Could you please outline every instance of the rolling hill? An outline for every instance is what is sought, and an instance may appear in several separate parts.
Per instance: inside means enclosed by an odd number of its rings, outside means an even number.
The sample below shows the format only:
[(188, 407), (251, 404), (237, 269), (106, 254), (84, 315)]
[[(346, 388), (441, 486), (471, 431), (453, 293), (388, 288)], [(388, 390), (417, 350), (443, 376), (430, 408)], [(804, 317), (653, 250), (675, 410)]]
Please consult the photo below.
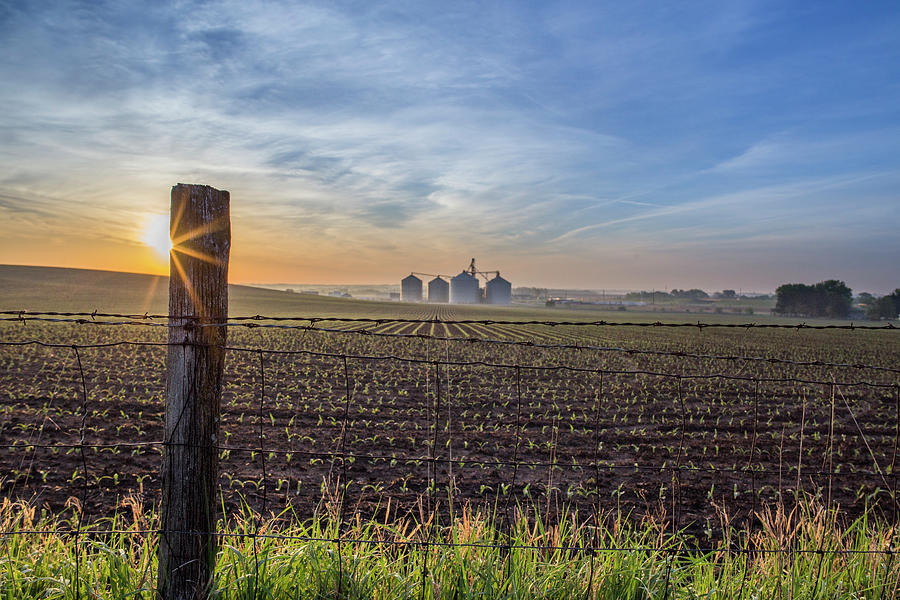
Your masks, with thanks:
[[(168, 277), (143, 274), (96, 270), (30, 266), (0, 265), (0, 310), (63, 311), (86, 311), (166, 314), (168, 305)], [(293, 314), (318, 315), (354, 314), (361, 311), (360, 303), (367, 308), (362, 312), (378, 312), (379, 307), (387, 313), (396, 312), (396, 303), (377, 303), (301, 294), (241, 285), (230, 284), (229, 289), (229, 312), (233, 315), (251, 315), (256, 314), (281, 315)]]
[[(229, 315), (236, 316), (269, 315), (274, 316), (416, 318), (524, 320), (631, 321), (683, 320), (686, 315), (676, 312), (661, 313), (629, 308), (627, 313), (601, 308), (548, 308), (529, 306), (445, 305), (407, 303), (338, 298), (321, 295), (302, 294), (259, 287), (230, 284), (229, 289)], [(166, 314), (168, 305), (168, 277), (143, 274), (97, 270), (34, 266), (0, 265), (0, 310), (91, 312), (142, 314)], [(778, 318), (766, 316), (716, 315), (704, 314), (703, 321), (754, 321), (779, 322)]]
[[(131, 273), (96, 270), (33, 266), (0, 265), (0, 310), (58, 311), (142, 314), (166, 314), (168, 305), (168, 277)], [(231, 284), (229, 288), (229, 313), (233, 316), (263, 315), (274, 316), (349, 316), (430, 318), (439, 314), (444, 318), (491, 318), (506, 319), (529, 318), (539, 311), (546, 318), (564, 318), (567, 311), (508, 307), (427, 305), (338, 298), (321, 295), (302, 294), (250, 286)], [(574, 317), (580, 320), (592, 318), (580, 310)]]

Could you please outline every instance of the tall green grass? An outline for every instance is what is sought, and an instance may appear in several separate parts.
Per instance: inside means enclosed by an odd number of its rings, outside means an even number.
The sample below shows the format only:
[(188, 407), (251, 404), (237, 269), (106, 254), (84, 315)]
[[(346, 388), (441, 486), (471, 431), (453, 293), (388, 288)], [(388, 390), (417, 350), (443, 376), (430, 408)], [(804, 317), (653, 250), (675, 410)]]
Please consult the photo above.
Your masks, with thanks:
[[(837, 513), (809, 504), (789, 512), (779, 507), (759, 513), (760, 526), (752, 533), (736, 530), (722, 517), (725, 538), (713, 550), (690, 550), (680, 537), (654, 521), (635, 522), (611, 516), (584, 522), (571, 513), (551, 525), (537, 517), (504, 519), (465, 509), (450, 523), (404, 519), (379, 522), (357, 519), (339, 529), (333, 514), (298, 523), (289, 514), (263, 521), (248, 510), (222, 525), (213, 597), (233, 599), (330, 598), (364, 599), (539, 598), (651, 599), (674, 598), (732, 599), (895, 598), (900, 594), (900, 564), (889, 551), (896, 551), (895, 529), (868, 515), (843, 525)], [(154, 598), (157, 520), (133, 502), (131, 515), (91, 525), (112, 532), (72, 535), (73, 522), (38, 514), (32, 506), (6, 501), (0, 508), (0, 598), (7, 600), (30, 598), (62, 599), (83, 598), (135, 599)]]

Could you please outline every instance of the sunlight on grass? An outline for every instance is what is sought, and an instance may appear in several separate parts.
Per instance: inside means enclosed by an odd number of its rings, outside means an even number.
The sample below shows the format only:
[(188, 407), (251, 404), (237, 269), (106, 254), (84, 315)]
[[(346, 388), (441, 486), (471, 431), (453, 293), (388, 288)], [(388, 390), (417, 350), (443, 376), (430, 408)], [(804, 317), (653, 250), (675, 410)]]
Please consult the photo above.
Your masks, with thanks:
[[(835, 514), (812, 504), (791, 512), (777, 508), (760, 513), (761, 528), (751, 535), (732, 530), (716, 549), (691, 551), (679, 536), (666, 533), (666, 526), (649, 520), (636, 525), (612, 515), (584, 522), (569, 512), (555, 524), (515, 517), (508, 528), (503, 517), (464, 510), (448, 525), (402, 520), (390, 523), (356, 520), (339, 530), (331, 513), (298, 523), (290, 513), (262, 520), (247, 509), (220, 527), (221, 539), (213, 598), (255, 599), (270, 598), (589, 598), (606, 599), (705, 598), (894, 598), (900, 590), (900, 565), (888, 551), (896, 551), (895, 530), (879, 523), (871, 513), (843, 526)], [(7, 501), (0, 507), (3, 534), (0, 551), (0, 598), (73, 598), (76, 584), (82, 597), (154, 598), (156, 564), (156, 536), (157, 516), (145, 514), (137, 501), (126, 502), (131, 515), (98, 523), (76, 544), (71, 529), (74, 523), (38, 515), (33, 507)], [(98, 528), (116, 531), (96, 534)]]

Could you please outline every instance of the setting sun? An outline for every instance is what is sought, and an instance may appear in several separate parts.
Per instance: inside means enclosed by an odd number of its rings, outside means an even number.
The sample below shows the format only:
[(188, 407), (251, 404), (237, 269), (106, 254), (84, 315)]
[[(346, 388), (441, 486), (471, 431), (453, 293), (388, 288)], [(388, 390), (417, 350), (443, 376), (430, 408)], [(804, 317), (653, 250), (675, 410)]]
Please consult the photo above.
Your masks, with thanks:
[(153, 215), (147, 219), (141, 237), (141, 241), (151, 248), (161, 258), (168, 259), (169, 253), (172, 248), (169, 231), (169, 215)]

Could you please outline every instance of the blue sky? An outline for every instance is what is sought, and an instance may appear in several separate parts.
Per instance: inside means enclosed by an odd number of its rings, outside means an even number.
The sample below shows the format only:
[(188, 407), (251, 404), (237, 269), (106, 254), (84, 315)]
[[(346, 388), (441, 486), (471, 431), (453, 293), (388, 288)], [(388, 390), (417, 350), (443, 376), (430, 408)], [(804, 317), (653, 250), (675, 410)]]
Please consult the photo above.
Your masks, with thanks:
[(0, 262), (152, 271), (140, 234), (149, 216), (167, 211), (169, 187), (177, 182), (204, 183), (231, 191), (234, 237), (231, 279), (246, 282), (395, 282), (410, 271), (457, 272), (475, 255), (484, 268), (500, 269), (514, 284), (606, 288), (737, 288), (766, 291), (786, 282), (843, 278), (856, 291), (887, 292), (900, 285), (900, 6), (895, 2), (324, 2), (28, 3), (0, 1), (0, 162)]

